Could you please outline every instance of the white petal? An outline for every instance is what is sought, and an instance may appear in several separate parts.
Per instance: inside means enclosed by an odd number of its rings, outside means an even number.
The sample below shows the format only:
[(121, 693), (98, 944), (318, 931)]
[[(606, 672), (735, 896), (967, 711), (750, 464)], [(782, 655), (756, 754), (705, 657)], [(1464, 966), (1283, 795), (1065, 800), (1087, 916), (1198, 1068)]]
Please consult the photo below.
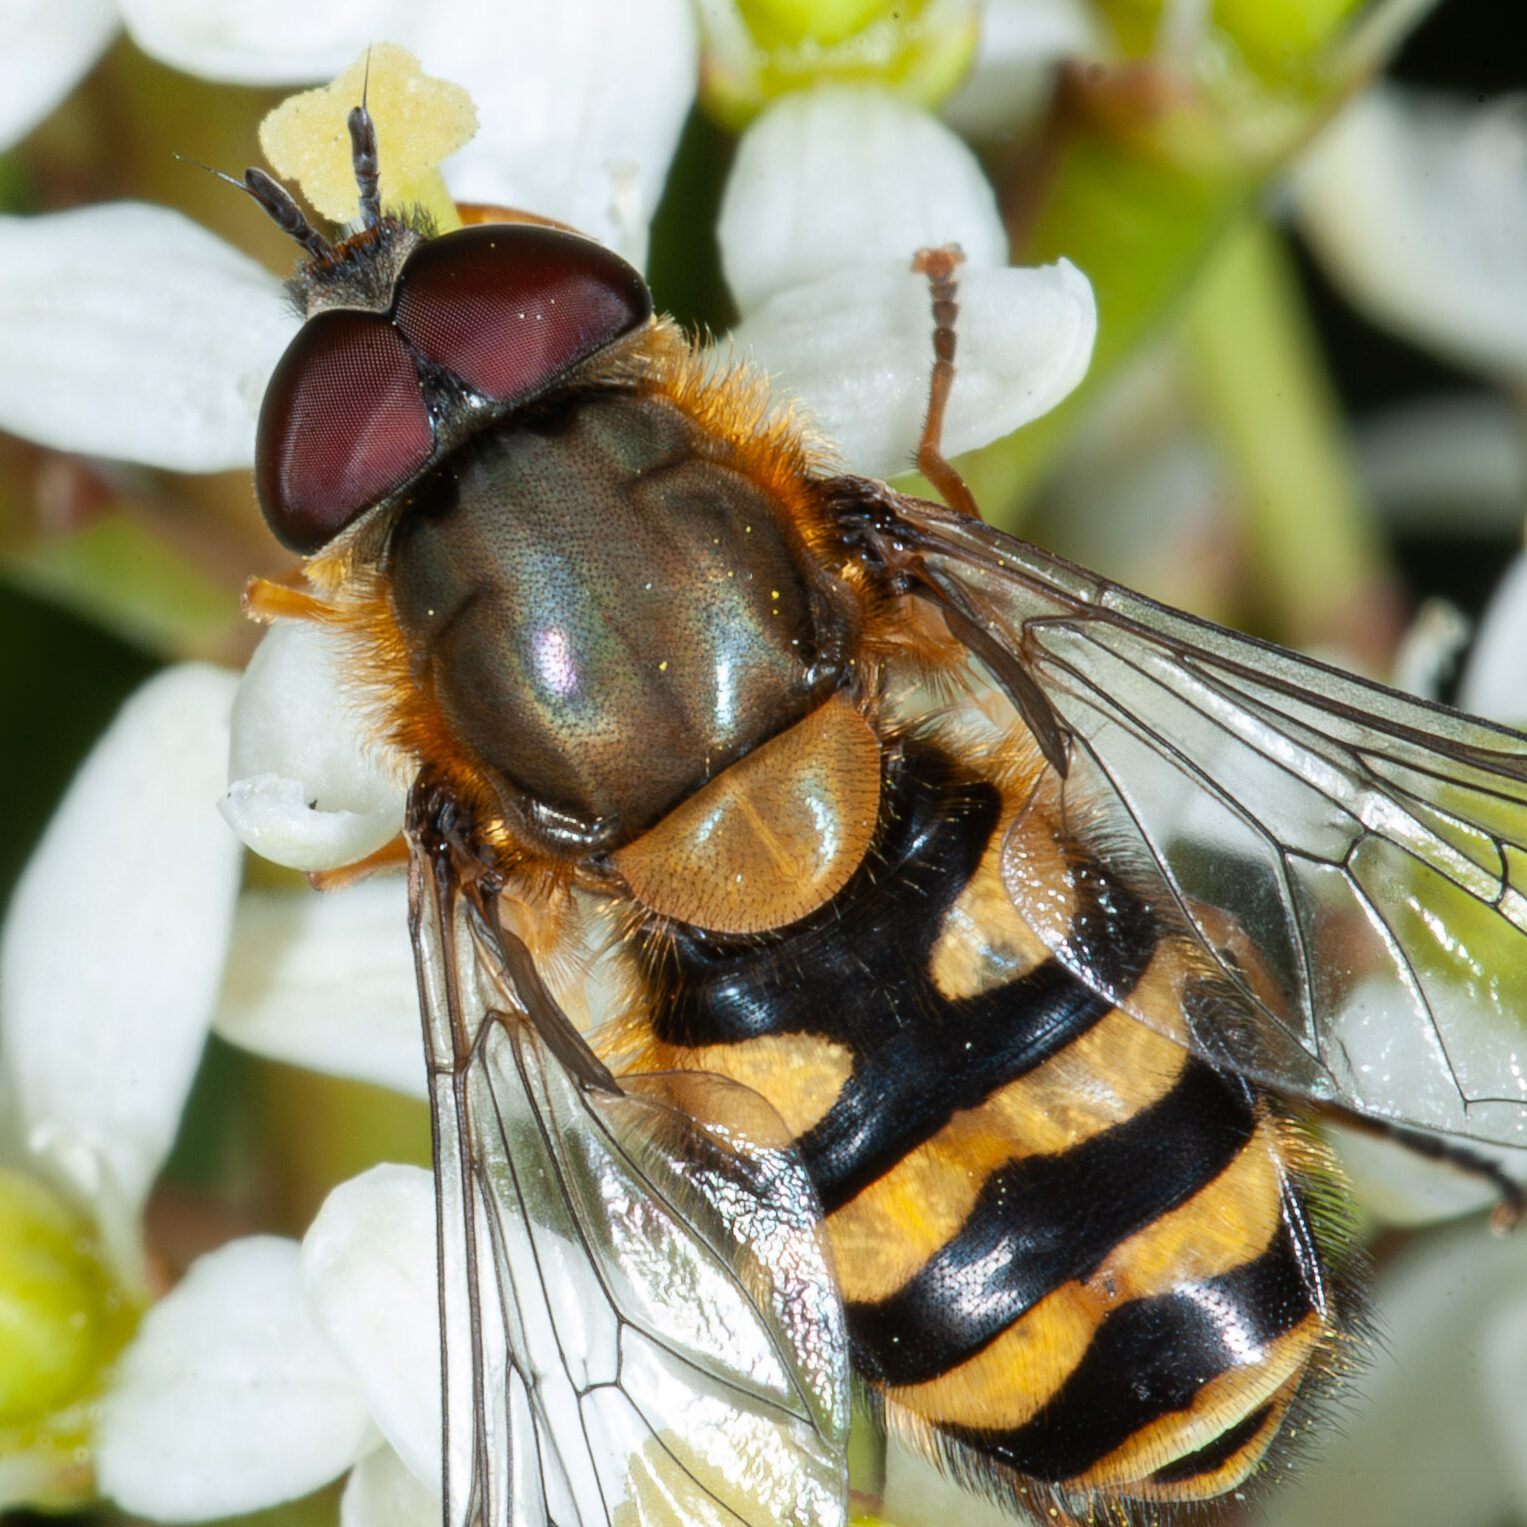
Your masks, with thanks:
[(427, 70), (468, 87), (480, 111), (477, 137), (445, 166), (448, 184), (457, 199), (512, 205), (563, 220), (608, 244), (638, 266), (645, 264), (646, 236), (695, 87), (698, 55), (696, 22), (687, 0), (557, 0), (498, 0), (491, 8), (462, 0), (420, 8), (414, 29), (400, 38), (414, 47)]
[(362, 1459), (352, 1471), (340, 1502), (339, 1527), (439, 1527), (442, 1509), (440, 1496), (415, 1479), (392, 1448), (384, 1445)]
[(1521, 529), (1523, 503), (1527, 503), (1527, 444), (1519, 411), (1500, 395), (1474, 391), (1434, 394), (1366, 416), (1353, 431), (1362, 482), (1390, 534), (1431, 536), (1444, 526), (1449, 535), (1509, 538)]
[(1077, 0), (986, 0), (982, 13), (980, 45), (969, 77), (942, 109), (943, 118), (964, 136), (980, 141), (1024, 124), (1044, 106), (1054, 88), (1058, 65), (1068, 58), (1097, 56), (1102, 46), (1093, 12)]
[[(1382, 1335), (1367, 1371), (1343, 1383), (1337, 1423), (1327, 1427), (1311, 1461), (1261, 1501), (1260, 1519), (1272, 1527), (1344, 1527), (1372, 1521), (1390, 1527), (1486, 1527), (1520, 1518), (1521, 1501), (1512, 1497), (1521, 1459), (1504, 1451), (1503, 1428), (1493, 1420), (1502, 1397), (1493, 1387), (1488, 1354), (1499, 1337), (1496, 1322), (1521, 1307), (1527, 1282), (1527, 1237), (1494, 1237), (1478, 1221), (1418, 1242), (1380, 1276), (1373, 1322)], [(1509, 1403), (1523, 1413), (1522, 1372), (1517, 1370)]]
[(1473, 625), (1460, 610), (1444, 597), (1430, 597), (1419, 606), (1394, 655), (1389, 681), (1395, 688), (1435, 702), (1441, 699), (1445, 687), (1455, 673), (1473, 635)]
[(397, 36), (411, 8), (399, 0), (332, 0), (322, 5), (280, 0), (120, 0), (124, 20), (135, 43), (147, 53), (179, 69), (210, 79), (241, 84), (319, 83), (343, 71), (374, 40)]
[(117, 31), (117, 7), (111, 0), (8, 0), (0, 9), (0, 151), (12, 145), (53, 109), (92, 66)]
[(1382, 86), (1361, 96), (1317, 143), (1296, 181), (1300, 222), (1328, 269), (1352, 301), (1378, 322), (1456, 361), (1518, 378), (1527, 377), (1527, 234), (1527, 105), (1520, 97), (1481, 109)]
[(885, 1521), (897, 1523), (897, 1527), (948, 1527), (955, 1522), (961, 1527), (1014, 1527), (1014, 1515), (991, 1502), (982, 1500), (961, 1489), (943, 1471), (892, 1435), (887, 1438), (881, 1510)]
[[(784, 291), (733, 331), (733, 342), (800, 399), (852, 470), (879, 478), (908, 470), (921, 432), (932, 365), (932, 324), (927, 283), (899, 263), (843, 270), (810, 286)], [(1096, 331), (1096, 310), (1089, 283), (1068, 261), (1038, 269), (962, 269), (959, 279), (958, 371), (948, 410), (943, 442), (946, 455), (974, 449), (1047, 412), (1073, 388), (1085, 373)]]
[(81, 768), (17, 886), (0, 945), (0, 1060), (18, 1101), (28, 1144), (42, 1162), (97, 1208), (108, 1238), (124, 1237), (117, 1254), (127, 1256), (134, 1218), (173, 1138), (212, 1012), (226, 952), (239, 875), (239, 848), (216, 813), (235, 675), (203, 665), (182, 665), (155, 677), (131, 698)]
[(245, 844), (271, 862), (306, 871), (325, 870), (356, 863), (387, 842), (401, 824), (401, 813), (394, 813), (385, 823), (351, 811), (314, 809), (309, 791), (299, 780), (267, 772), (234, 780), (219, 805), (227, 824)]
[(826, 85), (782, 97), (744, 133), (726, 186), (717, 230), (726, 278), (740, 310), (747, 316), (784, 289), (812, 285), (847, 265), (899, 260), (905, 269), (920, 248), (959, 243), (970, 265), (1005, 265), (1008, 244), (992, 190), (969, 147), (929, 114), (876, 88)]
[(1517, 555), (1495, 590), (1481, 620), (1476, 640), (1460, 685), (1458, 703), (1463, 709), (1517, 726), (1527, 723), (1527, 586), (1527, 553)]
[(305, 1494), (336, 1477), (375, 1442), (355, 1386), (308, 1315), (300, 1287), (297, 1244), (270, 1236), (238, 1240), (199, 1260), (176, 1288), (149, 1312), (120, 1364), (116, 1384), (103, 1404), (96, 1444), (100, 1488), (129, 1511), (165, 1521), (201, 1520), (245, 1512)]
[(386, 844), (402, 829), (404, 793), (391, 762), (369, 741), (365, 722), (338, 680), (345, 658), (336, 638), (309, 623), (279, 622), (266, 634), (250, 663), (234, 704), (228, 772), (231, 787), (220, 806), (227, 821), (249, 847), (271, 861), (304, 870), (327, 869), (356, 862)]
[(266, 379), (297, 326), (273, 275), (176, 212), (140, 204), (119, 202), (36, 218), (0, 218), (0, 426), (59, 449), (140, 462), (183, 471), (218, 471), (246, 465), (252, 460), (255, 422)]
[[(1462, 1216), (1494, 1205), (1500, 1196), (1489, 1182), (1439, 1161), (1432, 1161), (1392, 1141), (1340, 1126), (1329, 1126), (1327, 1132), (1363, 1209), (1384, 1225), (1412, 1227)], [(1473, 1148), (1497, 1161), (1511, 1177), (1527, 1183), (1527, 1150), (1493, 1146)]]
[(314, 1319), (355, 1376), (378, 1427), (414, 1476), (438, 1497), (441, 1487), (440, 1456), (441, 1423), (436, 1238), (432, 1175), (419, 1168), (383, 1164), (339, 1186), (328, 1197), (302, 1243), (302, 1279)]
[(1520, 1521), (1527, 1512), (1527, 1296), (1504, 1299), (1491, 1314), (1483, 1331), (1481, 1373), (1485, 1421), (1496, 1442), (1496, 1455), (1504, 1463), (1505, 1489), (1512, 1506), (1507, 1514)]
[(417, 995), (407, 923), (407, 895), (403, 876), (376, 876), (332, 893), (245, 891), (240, 901), (215, 1029), (228, 1042), (289, 1063), (371, 1082), (422, 1098), (426, 1095)]

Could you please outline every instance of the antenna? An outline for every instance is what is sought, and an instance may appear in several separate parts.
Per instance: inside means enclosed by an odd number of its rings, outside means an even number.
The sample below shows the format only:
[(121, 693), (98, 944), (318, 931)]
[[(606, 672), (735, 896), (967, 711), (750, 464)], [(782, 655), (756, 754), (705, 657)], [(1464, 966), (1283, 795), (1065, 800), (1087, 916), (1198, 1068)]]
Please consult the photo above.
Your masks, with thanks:
[(352, 145), (352, 158), (359, 197), (360, 210), (363, 224), (368, 228), (375, 227), (381, 220), (378, 149), (375, 125), (364, 104), (351, 109), (347, 119)]
[(195, 166), (251, 196), (284, 233), (296, 240), (315, 260), (329, 259), (333, 254), (333, 245), (313, 228), (289, 191), (265, 172), (255, 167), (247, 168), (242, 181), (188, 156), (176, 154), (177, 159)]
[(361, 104), (350, 111), (347, 120), (352, 146), (352, 160), (358, 192), (362, 223), (367, 228), (374, 228), (381, 220), (378, 144), (374, 122), (368, 108), (370, 48), (367, 52)]
[(233, 181), (254, 198), (282, 231), (295, 240), (316, 260), (325, 260), (333, 256), (333, 245), (313, 228), (288, 190), (265, 172), (254, 166), (245, 170), (242, 182)]

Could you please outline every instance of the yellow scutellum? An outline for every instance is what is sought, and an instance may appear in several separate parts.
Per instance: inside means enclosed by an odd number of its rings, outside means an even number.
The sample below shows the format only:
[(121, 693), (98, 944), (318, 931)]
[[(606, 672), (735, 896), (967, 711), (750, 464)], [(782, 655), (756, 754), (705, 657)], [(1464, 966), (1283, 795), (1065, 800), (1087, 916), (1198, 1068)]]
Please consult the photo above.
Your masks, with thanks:
[(471, 139), (477, 128), (476, 110), (465, 88), (425, 74), (414, 56), (396, 44), (375, 44), (331, 84), (292, 96), (265, 117), (258, 132), (263, 153), (281, 180), (298, 184), (309, 207), (334, 223), (353, 224), (360, 215), (347, 122), (349, 113), (364, 97), (377, 131), (381, 197), (384, 207), (422, 207), (442, 231), (459, 226), (460, 220), (440, 172), (441, 162)]

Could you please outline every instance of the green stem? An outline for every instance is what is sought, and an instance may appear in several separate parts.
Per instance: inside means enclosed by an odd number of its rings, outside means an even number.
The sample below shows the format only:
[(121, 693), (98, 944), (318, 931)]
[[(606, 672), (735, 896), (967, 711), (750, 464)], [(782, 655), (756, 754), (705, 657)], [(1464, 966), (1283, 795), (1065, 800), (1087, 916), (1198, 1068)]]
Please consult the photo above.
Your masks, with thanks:
[(1184, 325), (1185, 346), (1205, 418), (1240, 486), (1260, 603), (1277, 624), (1275, 636), (1303, 646), (1348, 636), (1351, 613), (1389, 578), (1390, 568), (1346, 445), (1339, 406), (1306, 315), (1291, 262), (1276, 234), (1264, 222), (1248, 223), (1227, 240), (1200, 283)]

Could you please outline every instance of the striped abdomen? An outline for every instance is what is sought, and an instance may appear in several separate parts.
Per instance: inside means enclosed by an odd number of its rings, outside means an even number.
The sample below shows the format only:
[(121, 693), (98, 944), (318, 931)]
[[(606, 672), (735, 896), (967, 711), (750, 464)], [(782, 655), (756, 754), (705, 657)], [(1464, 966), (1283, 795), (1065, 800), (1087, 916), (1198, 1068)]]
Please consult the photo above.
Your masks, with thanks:
[[(857, 1369), (884, 1394), (892, 1421), (1004, 1490), (1027, 1494), (1027, 1480), (1055, 1487), (1062, 1502), (1089, 1495), (1166, 1500), (1211, 1497), (1235, 1485), (1258, 1463), (1315, 1360), (1330, 1346), (1337, 1316), (1301, 1195), (1301, 1179), (1319, 1166), (1316, 1150), (1245, 1081), (1217, 1071), (1117, 1009), (1044, 954), (1014, 915), (997, 878), (995, 837), (1005, 811), (996, 785), (963, 777), (935, 748), (912, 744), (888, 768), (881, 829), (873, 856), (827, 908), (778, 934), (737, 941), (669, 930), (649, 953), (655, 1033), (641, 1064), (721, 1070), (765, 1094), (792, 1130), (826, 1208)], [(1136, 896), (1091, 861), (1074, 874), (1076, 941), (1110, 962), (1099, 983), (1117, 995), (1143, 987), (1196, 1001), (1192, 966)]]

